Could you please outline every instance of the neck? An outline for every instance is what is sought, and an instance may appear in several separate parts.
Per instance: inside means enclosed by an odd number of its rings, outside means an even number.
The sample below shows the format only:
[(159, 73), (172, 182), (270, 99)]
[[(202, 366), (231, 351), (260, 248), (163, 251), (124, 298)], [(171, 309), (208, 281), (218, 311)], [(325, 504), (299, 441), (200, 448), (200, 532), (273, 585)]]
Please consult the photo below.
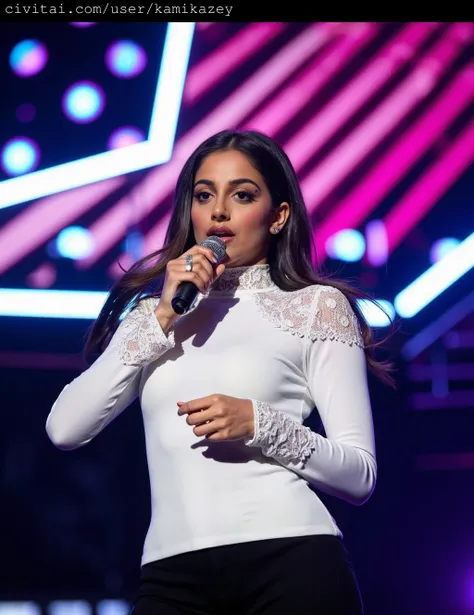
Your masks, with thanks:
[(218, 292), (233, 292), (241, 290), (252, 291), (263, 290), (267, 290), (277, 287), (271, 279), (269, 263), (260, 263), (258, 264), (226, 268), (224, 272), (214, 283), (211, 289), (211, 293)]

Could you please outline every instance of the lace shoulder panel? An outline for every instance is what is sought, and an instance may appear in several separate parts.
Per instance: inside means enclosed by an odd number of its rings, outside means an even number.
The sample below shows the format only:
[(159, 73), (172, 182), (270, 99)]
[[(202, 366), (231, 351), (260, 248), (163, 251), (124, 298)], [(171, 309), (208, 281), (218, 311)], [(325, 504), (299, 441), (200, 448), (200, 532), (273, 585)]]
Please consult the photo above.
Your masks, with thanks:
[(329, 339), (358, 345), (364, 347), (363, 339), (358, 319), (345, 295), (334, 287), (318, 285), (312, 285), (299, 290), (287, 292), (280, 289), (275, 289), (267, 292), (255, 293), (255, 299), (258, 308), (264, 317), (277, 327), (289, 332), (302, 338), (307, 337), (313, 341)]
[(300, 337), (304, 337), (307, 329), (315, 294), (315, 286), (309, 286), (299, 290), (290, 292), (279, 289), (273, 289), (267, 292), (255, 293), (254, 298), (258, 308), (264, 317), (277, 327), (289, 332)]
[(155, 360), (175, 345), (174, 330), (170, 330), (167, 337), (161, 328), (154, 312), (158, 299), (152, 297), (141, 300), (137, 307), (132, 310), (124, 319), (117, 332), (120, 338), (118, 345), (119, 356), (125, 365), (144, 365)]
[(313, 341), (317, 339), (324, 340), (329, 339), (344, 342), (350, 345), (354, 344), (363, 348), (364, 343), (359, 321), (347, 298), (339, 289), (329, 286), (320, 286), (318, 292), (315, 308), (308, 334)]

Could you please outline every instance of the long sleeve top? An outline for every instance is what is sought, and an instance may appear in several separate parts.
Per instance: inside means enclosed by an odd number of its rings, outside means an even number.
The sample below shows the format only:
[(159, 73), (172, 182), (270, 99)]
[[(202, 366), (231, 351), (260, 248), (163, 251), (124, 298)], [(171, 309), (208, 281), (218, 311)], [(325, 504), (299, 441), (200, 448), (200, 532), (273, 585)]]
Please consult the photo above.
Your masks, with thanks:
[[(198, 295), (190, 310), (165, 335), (154, 313), (158, 298), (145, 298), (122, 321), (106, 349), (94, 363), (61, 391), (47, 418), (46, 430), (53, 443), (61, 449), (73, 449), (87, 444), (138, 397), (143, 417), (151, 493), (151, 518), (142, 553), (142, 564), (172, 555), (213, 546), (272, 538), (320, 534), (343, 535), (317, 493), (325, 492), (359, 506), (365, 502), (374, 490), (377, 472), (373, 425), (362, 337), (358, 321), (345, 296), (334, 287), (316, 284), (296, 291), (283, 291), (272, 281), (268, 264), (226, 269), (206, 295)], [(195, 435), (185, 416), (178, 415), (177, 401), (187, 401), (219, 393), (252, 401), (255, 421), (254, 435), (242, 440), (212, 441)], [(313, 411), (319, 413), (324, 435), (302, 424)]]

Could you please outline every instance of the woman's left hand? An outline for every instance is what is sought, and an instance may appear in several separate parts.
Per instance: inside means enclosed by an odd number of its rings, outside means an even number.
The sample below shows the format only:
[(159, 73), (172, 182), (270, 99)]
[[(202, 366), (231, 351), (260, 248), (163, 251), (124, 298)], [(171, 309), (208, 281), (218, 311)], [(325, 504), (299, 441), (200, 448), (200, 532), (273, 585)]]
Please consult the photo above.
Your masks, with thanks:
[(236, 440), (254, 436), (254, 420), (253, 405), (251, 399), (242, 399), (219, 394), (209, 396), (185, 402), (176, 402), (179, 407), (178, 414), (187, 415), (186, 422), (195, 426), (193, 430), (196, 436), (204, 436), (210, 440)]

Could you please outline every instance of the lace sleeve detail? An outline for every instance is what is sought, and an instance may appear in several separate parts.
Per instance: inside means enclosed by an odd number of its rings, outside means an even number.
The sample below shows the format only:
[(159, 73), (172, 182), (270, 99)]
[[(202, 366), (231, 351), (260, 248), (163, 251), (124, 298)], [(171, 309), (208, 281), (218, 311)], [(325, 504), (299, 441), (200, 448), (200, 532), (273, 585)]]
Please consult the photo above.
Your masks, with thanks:
[(311, 340), (331, 340), (340, 341), (352, 345), (354, 344), (363, 348), (364, 342), (359, 322), (357, 317), (345, 295), (338, 289), (329, 286), (325, 286), (320, 289), (316, 302), (316, 307), (314, 315), (311, 321), (308, 336)]
[(272, 408), (268, 403), (252, 399), (255, 425), (253, 437), (245, 442), (247, 446), (261, 447), (263, 455), (287, 462), (292, 461), (304, 464), (316, 448), (316, 434), (309, 428), (298, 423), (285, 414)]
[(126, 365), (145, 365), (157, 359), (168, 350), (174, 347), (175, 343), (174, 330), (170, 330), (167, 337), (162, 329), (154, 313), (155, 300), (151, 299), (146, 299), (141, 301), (137, 307), (128, 314), (120, 326), (121, 336), (118, 346), (118, 350), (121, 361)]

